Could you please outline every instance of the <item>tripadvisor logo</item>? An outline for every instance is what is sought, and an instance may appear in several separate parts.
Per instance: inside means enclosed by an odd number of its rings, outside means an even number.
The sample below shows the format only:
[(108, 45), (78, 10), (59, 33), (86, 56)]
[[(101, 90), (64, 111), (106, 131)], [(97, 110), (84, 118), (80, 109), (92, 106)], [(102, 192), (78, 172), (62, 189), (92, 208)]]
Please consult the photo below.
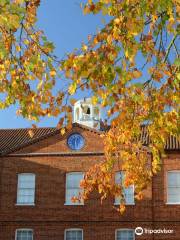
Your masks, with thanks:
[(141, 227), (136, 227), (135, 230), (135, 234), (139, 236), (143, 234), (172, 234), (174, 231), (171, 229), (164, 229), (166, 228), (160, 229), (150, 229), (144, 228), (144, 229)]
[(143, 234), (143, 228), (141, 227), (136, 227), (135, 232), (136, 236), (137, 234), (138, 236)]

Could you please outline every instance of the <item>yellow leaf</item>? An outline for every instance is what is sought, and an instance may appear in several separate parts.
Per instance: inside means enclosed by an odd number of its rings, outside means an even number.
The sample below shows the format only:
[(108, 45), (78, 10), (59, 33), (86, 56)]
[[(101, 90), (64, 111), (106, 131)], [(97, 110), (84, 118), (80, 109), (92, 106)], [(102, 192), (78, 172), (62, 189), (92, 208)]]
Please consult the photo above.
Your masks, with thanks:
[(84, 44), (82, 46), (82, 50), (85, 51), (89, 50), (88, 49), (88, 46)]
[(24, 42), (25, 45), (28, 45), (29, 44), (29, 40), (27, 39), (25, 39)]
[(64, 135), (66, 131), (65, 128), (62, 128), (60, 131), (61, 135)]
[(34, 135), (34, 133), (32, 129), (31, 128), (28, 132), (29, 136), (32, 138)]
[(21, 49), (19, 45), (16, 46), (16, 51), (19, 52), (21, 51)]
[(133, 77), (136, 78), (140, 78), (142, 76), (142, 72), (138, 71), (139, 70), (135, 70), (133, 73)]
[(125, 205), (120, 205), (120, 206), (119, 210), (122, 215), (125, 211)]
[(57, 71), (54, 70), (50, 71), (50, 75), (51, 77), (55, 77), (56, 76), (56, 72)]
[(72, 95), (75, 93), (77, 85), (76, 87), (76, 83), (72, 83), (74, 84), (71, 84), (68, 90), (69, 94)]
[(115, 24), (120, 24), (121, 21), (120, 18), (116, 18), (114, 21)]
[(71, 105), (74, 105), (75, 104), (77, 100), (72, 98), (70, 100)]
[(98, 102), (98, 97), (97, 96), (93, 96), (91, 99), (93, 105), (96, 105)]

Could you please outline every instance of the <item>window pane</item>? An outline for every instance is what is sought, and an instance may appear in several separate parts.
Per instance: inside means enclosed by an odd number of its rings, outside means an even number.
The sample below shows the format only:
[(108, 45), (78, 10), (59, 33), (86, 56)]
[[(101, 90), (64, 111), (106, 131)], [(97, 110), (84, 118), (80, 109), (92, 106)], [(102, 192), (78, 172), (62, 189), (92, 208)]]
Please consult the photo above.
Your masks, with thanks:
[(168, 186), (171, 187), (171, 186), (174, 187), (172, 186), (176, 187), (180, 187), (180, 172), (169, 172), (168, 175)]
[(173, 203), (179, 203), (180, 201), (180, 172), (168, 172), (168, 202)]
[(74, 204), (76, 203), (72, 202), (71, 198), (72, 199), (74, 197), (78, 197), (80, 192), (80, 190), (78, 189), (74, 189), (68, 190), (67, 188), (66, 193), (66, 202)]
[(168, 193), (168, 201), (171, 202), (175, 203), (176, 202), (180, 202), (180, 188), (169, 188)]
[(67, 230), (66, 233), (66, 240), (83, 240), (82, 235), (82, 230)]
[(34, 194), (34, 189), (19, 189), (18, 192), (19, 195), (26, 196), (33, 196)]
[(33, 240), (33, 231), (31, 230), (17, 230), (16, 239), (17, 240)]
[(76, 173), (72, 174), (67, 174), (67, 187), (70, 188), (79, 188), (80, 182), (83, 178), (83, 173)]
[(170, 188), (169, 189), (169, 194), (172, 195), (176, 195), (180, 194), (180, 188), (172, 187)]
[(119, 230), (118, 229), (117, 234), (116, 240), (134, 240), (134, 231), (132, 230)]
[(133, 204), (134, 202), (134, 188), (135, 187), (131, 186), (127, 188), (124, 188), (124, 192), (125, 198), (127, 204)]
[(117, 172), (115, 175), (115, 180), (116, 184), (122, 184), (124, 176), (124, 172), (122, 170), (121, 172)]
[(31, 204), (34, 203), (35, 189), (35, 174), (19, 174), (18, 177), (18, 181), (17, 198), (17, 203)]
[[(123, 191), (125, 199), (126, 204), (133, 204), (134, 202), (134, 186), (130, 186), (127, 188), (123, 187)], [(115, 175), (115, 180), (116, 184), (123, 184), (124, 178), (125, 178), (125, 174), (124, 171), (119, 171), (121, 172), (117, 172)], [(119, 204), (121, 199), (120, 197), (116, 197), (115, 199), (115, 203), (118, 204)]]
[(21, 188), (34, 188), (35, 184), (35, 175), (33, 174), (19, 174), (18, 177), (18, 186)]
[(73, 198), (71, 197), (79, 197), (79, 195), (82, 191), (82, 189), (80, 187), (80, 182), (83, 178), (83, 173), (70, 173), (66, 175), (66, 202), (72, 204), (79, 204), (79, 202), (78, 201), (74, 203), (71, 199)]

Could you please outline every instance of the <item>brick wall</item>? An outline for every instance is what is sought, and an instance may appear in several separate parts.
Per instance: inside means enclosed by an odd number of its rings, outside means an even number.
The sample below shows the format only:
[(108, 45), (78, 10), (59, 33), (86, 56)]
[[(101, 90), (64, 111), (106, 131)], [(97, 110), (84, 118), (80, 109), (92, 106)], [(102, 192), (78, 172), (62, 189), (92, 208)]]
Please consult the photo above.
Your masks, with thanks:
[[(115, 239), (115, 230), (119, 228), (134, 228), (138, 226), (151, 229), (162, 228), (173, 229), (175, 233), (170, 235), (156, 234), (153, 235), (145, 234), (135, 239), (150, 240), (148, 239), (180, 240), (180, 205), (166, 205), (166, 174), (168, 170), (180, 170), (180, 155), (177, 153), (170, 153), (163, 159), (162, 170), (158, 175), (154, 177), (151, 185), (147, 188), (144, 200), (138, 202), (133, 206), (127, 206), (125, 214), (121, 216), (113, 207), (114, 199), (106, 199), (101, 206), (97, 193), (93, 193), (89, 200), (85, 202), (85, 206), (65, 206), (65, 177), (67, 172), (76, 171), (86, 171), (96, 163), (103, 160), (103, 156), (88, 155), (80, 156), (37, 156), (31, 157), (23, 156), (13, 157), (7, 156), (0, 159), (0, 240), (8, 240), (15, 239), (15, 230), (18, 228), (32, 228), (34, 231), (35, 240), (44, 240), (48, 239), (53, 240), (64, 240), (64, 230), (67, 228), (82, 228), (84, 232), (84, 240), (111, 240)], [(16, 206), (17, 182), (17, 174), (25, 172), (36, 174), (36, 185), (35, 206)], [(38, 143), (24, 148), (16, 153), (42, 153), (65, 152), (70, 152), (66, 142), (67, 136), (62, 137), (59, 135), (55, 135)], [(73, 132), (80, 132), (85, 138), (86, 143), (82, 151), (85, 152), (103, 152), (103, 144), (102, 140), (98, 134), (85, 130), (74, 128)]]

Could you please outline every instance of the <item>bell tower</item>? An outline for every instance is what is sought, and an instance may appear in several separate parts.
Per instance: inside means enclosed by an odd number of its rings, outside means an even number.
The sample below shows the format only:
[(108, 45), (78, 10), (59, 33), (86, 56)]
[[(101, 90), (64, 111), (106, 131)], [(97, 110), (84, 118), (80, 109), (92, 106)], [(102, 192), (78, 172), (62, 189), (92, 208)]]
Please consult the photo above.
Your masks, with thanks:
[(92, 104), (91, 98), (83, 98), (85, 99), (78, 100), (74, 105), (74, 113), (73, 120), (74, 124), (76, 122), (83, 125), (93, 128), (98, 129), (96, 130), (100, 129), (100, 125), (101, 115), (100, 106), (99, 104), (93, 105), (95, 104)]

